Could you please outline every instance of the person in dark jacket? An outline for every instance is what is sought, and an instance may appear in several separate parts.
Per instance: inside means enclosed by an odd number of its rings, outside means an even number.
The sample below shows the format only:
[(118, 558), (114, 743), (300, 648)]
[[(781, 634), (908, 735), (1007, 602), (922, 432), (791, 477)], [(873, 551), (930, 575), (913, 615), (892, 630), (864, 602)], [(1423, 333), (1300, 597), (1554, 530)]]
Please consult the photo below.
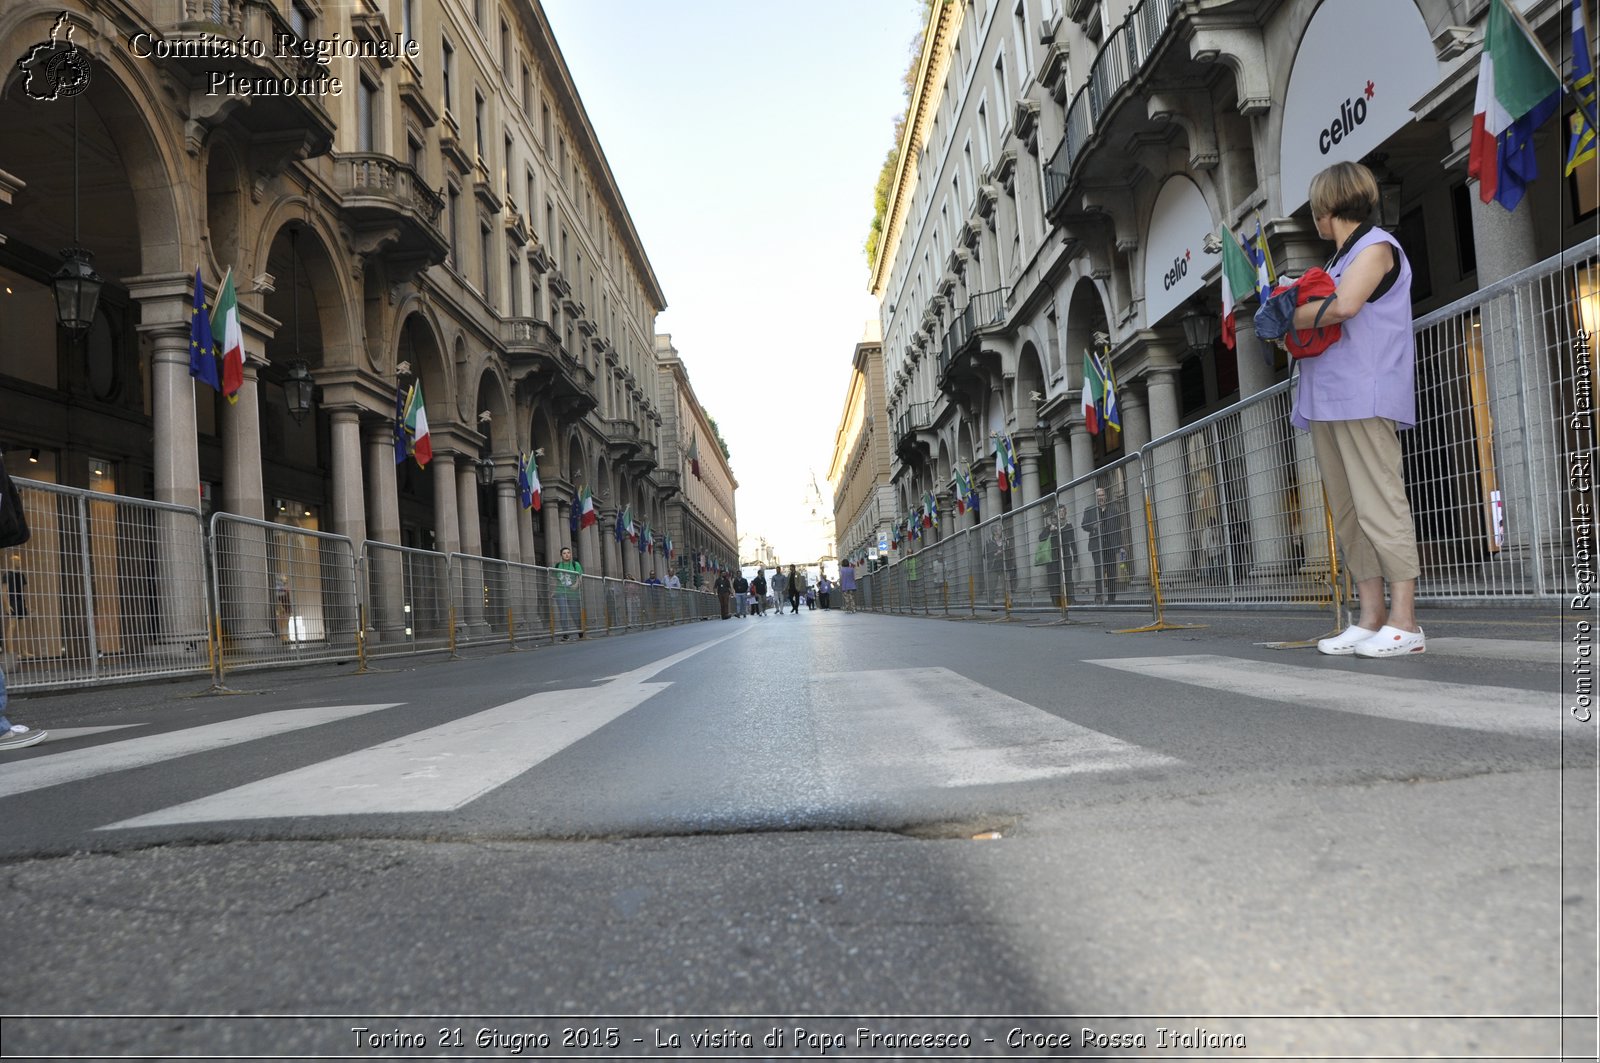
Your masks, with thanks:
[(751, 599), (751, 610), (754, 615), (765, 617), (765, 602), (768, 586), (764, 571), (758, 568), (756, 575), (750, 583)]
[(735, 598), (735, 612), (738, 617), (743, 619), (747, 611), (750, 584), (741, 571), (737, 574), (733, 580), (732, 586)]
[(1120, 507), (1110, 500), (1104, 487), (1096, 487), (1096, 502), (1085, 510), (1080, 522), (1088, 538), (1090, 559), (1095, 575), (1097, 602), (1115, 603), (1117, 570), (1124, 545), (1124, 517)]
[(713, 589), (718, 599), (721, 617), (724, 620), (730, 618), (731, 611), (732, 582), (726, 572), (720, 572), (716, 578)]
[(786, 585), (791, 606), (791, 613), (799, 614), (799, 605), (803, 591), (801, 579), (795, 566), (791, 565), (787, 575)]

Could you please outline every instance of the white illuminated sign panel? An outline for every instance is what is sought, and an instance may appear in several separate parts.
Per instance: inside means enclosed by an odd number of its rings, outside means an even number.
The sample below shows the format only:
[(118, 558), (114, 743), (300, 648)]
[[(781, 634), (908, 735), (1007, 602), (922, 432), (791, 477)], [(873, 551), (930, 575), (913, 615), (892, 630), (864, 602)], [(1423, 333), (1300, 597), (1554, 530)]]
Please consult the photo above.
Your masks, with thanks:
[(1186, 176), (1175, 176), (1168, 179), (1159, 192), (1153, 208), (1146, 248), (1144, 285), (1147, 327), (1152, 327), (1186, 299), (1202, 288), (1202, 277), (1208, 266), (1202, 251), (1205, 238), (1216, 227), (1210, 208), (1196, 184)]
[(1307, 201), (1311, 177), (1336, 162), (1359, 161), (1414, 118), (1410, 108), (1438, 84), (1439, 69), (1426, 23), (1411, 0), (1324, 0), (1310, 21), (1298, 49), (1283, 105), (1280, 168), (1283, 215), (1291, 214)]

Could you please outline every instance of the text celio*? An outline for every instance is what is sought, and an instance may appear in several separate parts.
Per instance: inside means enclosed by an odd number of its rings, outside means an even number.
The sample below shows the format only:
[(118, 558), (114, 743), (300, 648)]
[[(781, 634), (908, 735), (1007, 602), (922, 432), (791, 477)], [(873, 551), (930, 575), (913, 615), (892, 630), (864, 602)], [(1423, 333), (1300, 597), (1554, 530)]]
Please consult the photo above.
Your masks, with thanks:
[(285, 32), (274, 35), (270, 44), (264, 40), (242, 36), (236, 38), (204, 33), (191, 37), (169, 39), (156, 36), (148, 32), (139, 32), (128, 39), (134, 55), (140, 58), (177, 59), (299, 59), (326, 66), (335, 58), (392, 60), (404, 57), (416, 60), (420, 55), (420, 43), (414, 39), (406, 40), (400, 35), (374, 40), (358, 40), (337, 34), (329, 38), (306, 39)]

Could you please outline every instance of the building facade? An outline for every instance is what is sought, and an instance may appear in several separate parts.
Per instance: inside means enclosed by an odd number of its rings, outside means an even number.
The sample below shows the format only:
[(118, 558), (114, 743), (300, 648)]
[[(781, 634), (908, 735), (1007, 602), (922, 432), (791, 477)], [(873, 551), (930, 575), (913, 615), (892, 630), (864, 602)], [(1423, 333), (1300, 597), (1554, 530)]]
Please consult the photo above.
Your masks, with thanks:
[(658, 384), (664, 418), (663, 487), (668, 496), (665, 524), (676, 548), (675, 568), (683, 587), (709, 585), (717, 571), (737, 568), (740, 558), (734, 494), (739, 486), (719, 443), (717, 433), (695, 395), (686, 367), (667, 333), (655, 336)]
[(886, 406), (883, 349), (878, 322), (871, 322), (862, 341), (855, 346), (849, 386), (836, 436), (828, 477), (833, 495), (832, 502), (839, 557), (857, 561), (881, 556), (880, 544), (886, 544), (895, 512), (891, 476), (890, 426), (884, 423)]
[[(1220, 256), (1206, 251), (1222, 228), (1253, 238), (1258, 227), (1280, 273), (1296, 274), (1328, 258), (1306, 207), (1308, 179), (1333, 161), (1364, 160), (1380, 177), (1385, 225), (1396, 233), (1414, 267), (1414, 309), (1419, 316), (1555, 256), (1583, 252), (1597, 231), (1595, 163), (1564, 176), (1567, 116), (1548, 122), (1536, 136), (1541, 172), (1518, 211), (1482, 202), (1466, 171), (1486, 0), (962, 0), (931, 6), (870, 286), (881, 302), (895, 517), (904, 516), (930, 491), (938, 500), (943, 531), (1015, 509), (1096, 472), (1114, 495), (1127, 493), (1123, 457), (1287, 378), (1288, 362), (1256, 340), (1244, 308), (1235, 349), (1219, 337)], [(1106, 337), (1121, 404), (1122, 431), (1090, 434), (1082, 412), (1084, 353)], [(1553, 57), (1570, 56), (1571, 0), (1518, 2)], [(1482, 360), (1467, 346), (1441, 354), (1463, 404), (1484, 393)], [(1586, 258), (1567, 274), (1576, 290), (1565, 296), (1592, 334), (1596, 305), (1594, 264)], [(999, 492), (991, 442), (998, 435), (1014, 445), (1021, 486)], [(970, 469), (979, 491), (978, 514), (955, 519), (950, 489), (957, 470)], [(1491, 419), (1474, 415), (1450, 428), (1464, 450), (1484, 449)], [(1479, 500), (1454, 504), (1488, 512), (1492, 478), (1478, 476)], [(1553, 383), (1565, 370), (1545, 363), (1546, 389)], [(1157, 509), (1182, 508), (1182, 499), (1156, 499)]]
[[(0, 431), (20, 476), (407, 546), (547, 564), (571, 544), (589, 572), (638, 578), (661, 568), (657, 559), (608, 548), (601, 531), (623, 506), (663, 527), (669, 490), (653, 323), (666, 301), (543, 11), (536, 2), (479, 0), (165, 0), (21, 2), (0, 10), (0, 122), (0, 232)], [(245, 360), (243, 385), (232, 403), (189, 376), (191, 300), (197, 266), (210, 302), (228, 272), (238, 291)], [(50, 287), (62, 247), (86, 247), (104, 284), (92, 325), (76, 335), (58, 324)], [(87, 66), (87, 85), (72, 99), (40, 99), (28, 63), (41, 43), (69, 40)], [(396, 397), (415, 384), (424, 396), (434, 458), (396, 464)], [(517, 459), (535, 453), (544, 507), (536, 513), (517, 504)], [(598, 526), (572, 530), (571, 509), (586, 489), (600, 510)], [(293, 410), (289, 398), (309, 375), (311, 409)], [(261, 46), (226, 52), (213, 43), (242, 40)]]

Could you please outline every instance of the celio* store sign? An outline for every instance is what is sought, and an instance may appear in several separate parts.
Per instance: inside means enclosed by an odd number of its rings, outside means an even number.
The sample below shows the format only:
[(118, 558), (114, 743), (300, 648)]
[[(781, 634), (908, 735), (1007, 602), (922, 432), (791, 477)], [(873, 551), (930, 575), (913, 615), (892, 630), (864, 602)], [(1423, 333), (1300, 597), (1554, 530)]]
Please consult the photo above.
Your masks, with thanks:
[(1439, 72), (1427, 25), (1412, 0), (1324, 0), (1305, 30), (1290, 74), (1283, 110), (1280, 168), (1283, 212), (1288, 215), (1306, 202), (1312, 176), (1334, 163), (1360, 160), (1414, 119), (1410, 108), (1437, 85)]
[(418, 59), (421, 45), (415, 39), (403, 40), (400, 34), (380, 40), (358, 40), (337, 34), (327, 38), (302, 38), (290, 33), (276, 33), (269, 39), (230, 37), (207, 33), (173, 39), (141, 31), (130, 36), (127, 43), (134, 56), (141, 59), (230, 60), (261, 61), (271, 59), (283, 62), (315, 64), (315, 72), (290, 77), (252, 76), (233, 70), (210, 70), (205, 76), (206, 96), (340, 96), (345, 88), (342, 80), (328, 72), (332, 59), (373, 59), (389, 62), (402, 58)]

